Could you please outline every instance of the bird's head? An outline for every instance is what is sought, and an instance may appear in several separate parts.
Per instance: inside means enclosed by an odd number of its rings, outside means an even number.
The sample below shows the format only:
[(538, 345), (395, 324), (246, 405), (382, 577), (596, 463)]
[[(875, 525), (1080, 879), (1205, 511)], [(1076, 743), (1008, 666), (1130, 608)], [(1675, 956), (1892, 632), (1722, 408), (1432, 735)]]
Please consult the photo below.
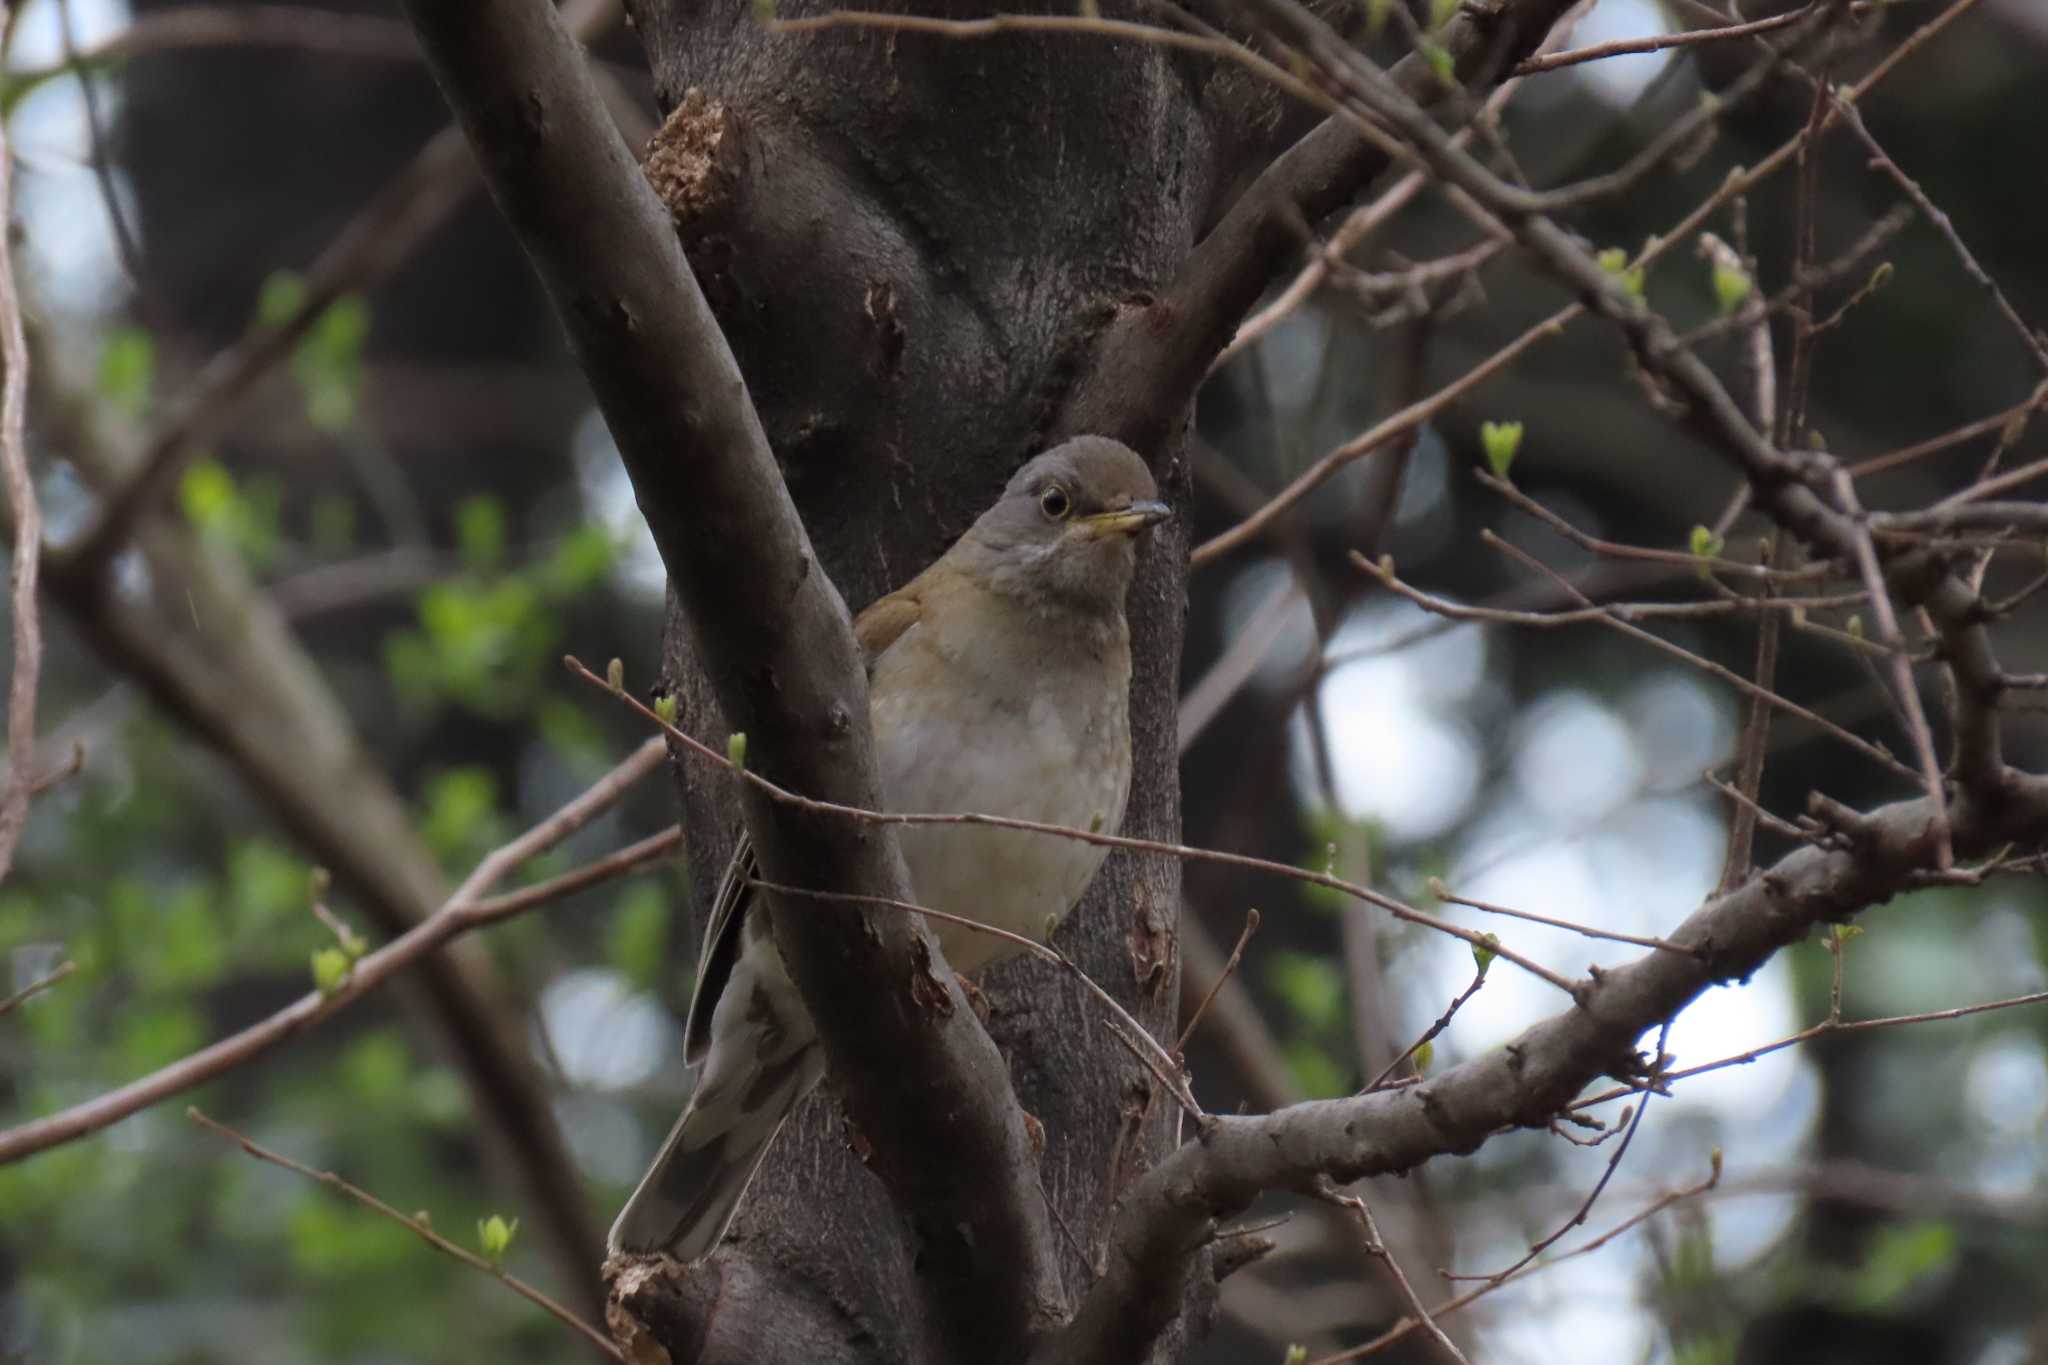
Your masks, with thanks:
[(1031, 459), (1012, 477), (999, 500), (977, 520), (960, 544), (965, 566), (982, 575), (993, 589), (1047, 606), (1100, 614), (1120, 613), (1135, 564), (1137, 538), (1171, 514), (1143, 460), (1127, 446), (1106, 437), (1081, 435)]

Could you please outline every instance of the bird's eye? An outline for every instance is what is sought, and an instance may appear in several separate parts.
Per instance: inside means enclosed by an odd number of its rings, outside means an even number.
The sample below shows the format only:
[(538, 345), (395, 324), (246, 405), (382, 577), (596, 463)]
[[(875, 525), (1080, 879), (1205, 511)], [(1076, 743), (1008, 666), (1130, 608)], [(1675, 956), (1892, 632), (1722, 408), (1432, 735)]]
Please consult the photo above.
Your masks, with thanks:
[(1071, 512), (1071, 500), (1065, 489), (1055, 483), (1047, 487), (1040, 495), (1040, 506), (1043, 513), (1048, 519), (1055, 521), (1064, 520)]

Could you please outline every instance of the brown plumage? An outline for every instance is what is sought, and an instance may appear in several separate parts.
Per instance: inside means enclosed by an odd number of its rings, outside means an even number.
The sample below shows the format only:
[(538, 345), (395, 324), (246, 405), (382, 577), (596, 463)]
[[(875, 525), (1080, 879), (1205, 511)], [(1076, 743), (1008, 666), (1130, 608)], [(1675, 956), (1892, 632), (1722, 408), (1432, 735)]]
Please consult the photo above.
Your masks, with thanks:
[[(1130, 662), (1123, 608), (1139, 533), (1167, 515), (1148, 470), (1131, 450), (1105, 438), (1083, 436), (1036, 457), (1013, 477), (1000, 499), (931, 568), (860, 613), (854, 631), (868, 658), (875, 749), (885, 803), (893, 811), (979, 812), (1085, 829), (1114, 830), (1121, 822), (1130, 779), (1127, 703)], [(812, 1024), (768, 934), (766, 915), (752, 914), (753, 850), (743, 837), (719, 890), (702, 954), (685, 1037), (686, 1059), (703, 1067), (689, 1105), (611, 1231), (612, 1250), (699, 1258), (714, 1248), (776, 1131), (823, 1072)], [(912, 825), (895, 829), (919, 904), (1036, 937), (1071, 908), (1102, 861), (1101, 847), (1056, 836), (978, 826)], [(940, 921), (929, 924), (954, 970), (970, 971), (1012, 949), (998, 938)]]

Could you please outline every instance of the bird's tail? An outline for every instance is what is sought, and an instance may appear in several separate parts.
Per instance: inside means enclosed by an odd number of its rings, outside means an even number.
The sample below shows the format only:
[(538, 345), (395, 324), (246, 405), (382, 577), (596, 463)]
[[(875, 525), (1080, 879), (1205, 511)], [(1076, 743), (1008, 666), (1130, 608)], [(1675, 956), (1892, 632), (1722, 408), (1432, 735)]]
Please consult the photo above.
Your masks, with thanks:
[(797, 1037), (778, 1029), (763, 1038), (761, 1031), (744, 1026), (725, 1037), (715, 1030), (697, 1089), (610, 1231), (607, 1248), (611, 1253), (668, 1254), (688, 1263), (701, 1259), (717, 1246), (769, 1146), (798, 1102), (815, 1086), (823, 1071), (822, 1052), (805, 1027)]

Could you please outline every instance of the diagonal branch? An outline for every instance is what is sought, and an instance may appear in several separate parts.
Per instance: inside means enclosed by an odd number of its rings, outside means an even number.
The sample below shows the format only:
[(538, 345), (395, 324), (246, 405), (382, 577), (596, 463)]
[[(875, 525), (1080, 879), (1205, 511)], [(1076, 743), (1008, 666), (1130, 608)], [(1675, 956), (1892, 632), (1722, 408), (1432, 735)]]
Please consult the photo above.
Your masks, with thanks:
[[(1653, 952), (1593, 977), (1581, 1005), (1537, 1024), (1513, 1042), (1406, 1089), (1299, 1105), (1256, 1118), (1220, 1116), (1209, 1131), (1174, 1154), (1134, 1187), (1119, 1217), (1106, 1272), (1090, 1291), (1068, 1331), (1043, 1343), (1036, 1360), (1046, 1365), (1113, 1365), (1139, 1358), (1177, 1300), (1178, 1287), (1219, 1225), (1267, 1189), (1299, 1188), (1325, 1174), (1340, 1182), (1410, 1170), (1440, 1155), (1470, 1153), (1502, 1129), (1544, 1124), (1600, 1075), (1632, 1076), (1640, 1068), (1633, 1046), (1642, 1033), (1673, 1018), (1707, 988), (1748, 975), (1775, 952), (1804, 938), (1816, 925), (1852, 916), (1909, 887), (1914, 874), (1934, 867), (1938, 849), (1932, 805), (1924, 796), (1871, 813), (1853, 850), (1803, 847), (1687, 918), (1669, 937), (1690, 952)], [(1958, 853), (1983, 853), (2018, 835), (2036, 839), (2048, 825), (2048, 779), (2016, 777), (2001, 808), (1958, 812), (1953, 829)]]
[[(456, 0), (408, 0), (407, 8), (437, 79), (470, 140), (494, 198), (528, 252), (604, 412), (729, 726), (747, 734), (753, 763), (782, 786), (869, 808), (878, 804), (864, 672), (844, 604), (818, 565), (730, 351), (684, 259), (671, 221), (603, 110), (589, 73), (551, 5), (529, 0), (479, 7)], [(825, 917), (775, 902), (775, 934), (825, 1045), (829, 1068), (882, 1177), (922, 1240), (923, 1318), (939, 1356), (964, 1360), (1016, 1349), (1059, 1310), (1057, 1259), (1026, 1130), (1001, 1059), (948, 973), (934, 991), (931, 941), (908, 917), (876, 911)], [(790, 885), (910, 900), (895, 840), (746, 791), (746, 821), (767, 878)]]

